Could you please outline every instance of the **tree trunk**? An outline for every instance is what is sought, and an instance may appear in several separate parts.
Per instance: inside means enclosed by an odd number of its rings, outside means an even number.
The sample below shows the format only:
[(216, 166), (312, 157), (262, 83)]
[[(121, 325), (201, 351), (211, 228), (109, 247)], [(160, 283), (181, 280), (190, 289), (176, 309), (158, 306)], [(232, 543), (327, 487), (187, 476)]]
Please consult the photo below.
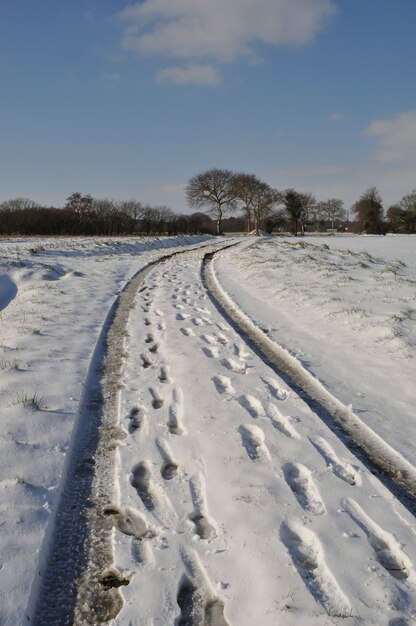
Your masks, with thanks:
[(222, 235), (222, 211), (218, 212), (216, 225), (217, 235)]
[(256, 236), (259, 236), (259, 219), (257, 215), (255, 213), (255, 218), (254, 216), (255, 222), (255, 232)]

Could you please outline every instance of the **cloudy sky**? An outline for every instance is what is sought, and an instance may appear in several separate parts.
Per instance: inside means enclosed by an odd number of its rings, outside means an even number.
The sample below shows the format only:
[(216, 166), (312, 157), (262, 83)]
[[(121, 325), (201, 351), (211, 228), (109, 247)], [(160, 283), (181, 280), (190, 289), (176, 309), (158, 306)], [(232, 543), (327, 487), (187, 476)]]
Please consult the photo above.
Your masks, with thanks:
[(180, 0), (144, 0), (128, 4), (122, 0), (0, 0), (0, 201), (22, 195), (41, 203), (62, 206), (69, 194), (75, 191), (119, 199), (133, 198), (187, 212), (184, 190), (188, 178), (211, 166), (253, 173), (281, 190), (290, 186), (315, 193), (320, 200), (332, 196), (341, 197), (348, 208), (368, 186), (379, 187), (386, 207), (416, 187), (416, 79), (415, 0)]

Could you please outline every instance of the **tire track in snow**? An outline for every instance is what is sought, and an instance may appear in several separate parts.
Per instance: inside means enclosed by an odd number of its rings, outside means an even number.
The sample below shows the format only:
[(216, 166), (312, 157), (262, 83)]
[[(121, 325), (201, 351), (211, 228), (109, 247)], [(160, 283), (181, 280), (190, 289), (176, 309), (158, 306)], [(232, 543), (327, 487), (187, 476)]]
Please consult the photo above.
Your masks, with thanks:
[[(315, 414), (320, 417), (349, 448), (394, 494), (411, 513), (416, 514), (416, 468), (373, 431), (348, 407), (341, 403), (286, 350), (266, 336), (264, 332), (237, 306), (223, 289), (217, 279), (213, 266), (215, 251), (204, 254), (201, 270), (201, 277), (208, 294), (219, 312), (262, 360), (278, 374), (308, 405)], [(233, 371), (239, 371), (229, 359), (225, 359), (223, 365)], [(222, 248), (234, 247), (235, 243)]]
[[(105, 625), (121, 611), (123, 602), (119, 591), (120, 579), (112, 569), (113, 559), (112, 534), (113, 518), (103, 512), (113, 498), (114, 482), (115, 451), (126, 434), (118, 425), (121, 370), (125, 356), (124, 341), (129, 314), (134, 305), (135, 297), (145, 278), (156, 266), (173, 257), (198, 248), (187, 248), (164, 254), (141, 269), (126, 285), (109, 310), (96, 343), (79, 406), (60, 486), (60, 496), (55, 512), (51, 517), (40, 553), (37, 578), (33, 582), (27, 610), (31, 623), (37, 626), (48, 624), (71, 625)], [(143, 290), (145, 313), (149, 313), (151, 305), (151, 288)], [(132, 414), (130, 418), (130, 428), (141, 428), (143, 420)], [(162, 319), (156, 326), (160, 331), (167, 327)], [(152, 319), (148, 314), (143, 323), (152, 327)], [(80, 468), (87, 464), (91, 470), (80, 473)], [(87, 463), (90, 458), (95, 463)], [(204, 244), (210, 247), (216, 244)]]

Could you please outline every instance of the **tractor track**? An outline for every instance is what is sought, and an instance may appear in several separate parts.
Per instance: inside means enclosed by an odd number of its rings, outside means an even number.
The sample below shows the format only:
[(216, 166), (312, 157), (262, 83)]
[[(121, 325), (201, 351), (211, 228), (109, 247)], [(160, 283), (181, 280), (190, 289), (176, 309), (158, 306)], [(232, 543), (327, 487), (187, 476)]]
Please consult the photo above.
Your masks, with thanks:
[(130, 279), (116, 299), (108, 312), (95, 346), (85, 383), (61, 481), (59, 501), (49, 524), (40, 553), (37, 578), (33, 583), (25, 621), (36, 626), (54, 625), (58, 626), (106, 624), (118, 614), (123, 604), (119, 587), (126, 582), (116, 576), (111, 568), (113, 563), (112, 532), (113, 522), (104, 509), (111, 501), (115, 486), (115, 451), (125, 434), (118, 424), (119, 409), (120, 377), (124, 356), (124, 340), (128, 320), (137, 292), (148, 274), (157, 266), (177, 256), (208, 247), (215, 248), (224, 244), (209, 243), (163, 255), (142, 268)]
[[(284, 348), (273, 341), (242, 311), (221, 286), (215, 274), (214, 265), (214, 257), (218, 251), (211, 251), (204, 254), (201, 270), (202, 281), (212, 302), (220, 313), (256, 354), (277, 374), (281, 377), (292, 390), (302, 398), (305, 402), (343, 442), (350, 450), (394, 495), (415, 517), (416, 514), (416, 468), (392, 448), (354, 414), (351, 407), (345, 406), (335, 397), (291, 355)], [(237, 244), (230, 244), (227, 248)]]

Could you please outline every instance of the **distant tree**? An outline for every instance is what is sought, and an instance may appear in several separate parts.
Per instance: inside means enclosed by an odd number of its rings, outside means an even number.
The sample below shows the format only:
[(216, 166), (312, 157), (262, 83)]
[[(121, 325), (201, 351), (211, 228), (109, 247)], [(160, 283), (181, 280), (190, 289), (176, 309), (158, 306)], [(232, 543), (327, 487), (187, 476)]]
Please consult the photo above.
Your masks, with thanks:
[(251, 232), (253, 220), (253, 203), (255, 192), (255, 188), (258, 181), (257, 177), (252, 174), (239, 173), (234, 176), (234, 180), (233, 182), (236, 198), (245, 217), (247, 233)]
[(310, 193), (300, 193), (291, 188), (285, 191), (282, 196), (282, 202), (290, 218), (292, 225), (293, 234), (297, 235), (300, 228), (302, 236), (304, 235), (306, 222), (312, 210), (316, 204), (314, 196)]
[(264, 227), (267, 233), (270, 234), (274, 231), (281, 228), (285, 225), (286, 221), (286, 215), (284, 209), (273, 209), (267, 216), (264, 221)]
[(411, 193), (404, 196), (400, 201), (399, 205), (403, 212), (403, 218), (405, 226), (405, 232), (410, 233), (416, 233), (416, 189), (411, 192)]
[(285, 208), (292, 223), (293, 234), (297, 236), (299, 225), (299, 220), (301, 215), (302, 205), (300, 194), (291, 188), (285, 191), (283, 195), (283, 203)]
[(234, 175), (230, 170), (213, 168), (197, 175), (191, 178), (187, 184), (186, 193), (188, 203), (191, 207), (200, 208), (204, 208), (215, 218), (217, 235), (222, 235), (222, 221), (224, 213), (234, 210), (236, 206), (236, 200), (234, 182)]
[(247, 220), (247, 230), (251, 231), (251, 219), (254, 223), (255, 234), (259, 235), (260, 226), (264, 219), (270, 214), (273, 209), (281, 200), (281, 195), (277, 190), (272, 188), (266, 183), (260, 180), (254, 174), (238, 174), (234, 176), (234, 187), (236, 199), (240, 201)]
[(376, 234), (381, 234), (384, 230), (383, 213), (382, 200), (379, 192), (375, 186), (368, 189), (361, 195), (359, 200), (353, 205), (352, 210), (356, 214), (359, 231)]
[(331, 223), (332, 232), (334, 232), (334, 222), (337, 220), (341, 220), (345, 219), (345, 212), (343, 206), (343, 202), (341, 199), (333, 198), (328, 199), (328, 200), (318, 203), (317, 207), (319, 216)]
[(123, 201), (119, 202), (118, 208), (120, 213), (124, 216), (126, 220), (126, 225), (129, 233), (134, 233), (137, 229), (139, 221), (142, 216), (143, 212), (143, 206), (141, 202), (132, 199), (132, 200)]
[(19, 197), (19, 198), (12, 199), (4, 201), (0, 204), (0, 209), (4, 210), (13, 211), (17, 211), (26, 209), (39, 208), (40, 205), (33, 201), (27, 198), (23, 198)]
[(169, 228), (170, 223), (174, 220), (174, 215), (171, 209), (163, 205), (153, 207), (154, 215), (154, 222), (155, 232), (158, 234), (164, 234)]
[(401, 232), (405, 232), (406, 230), (405, 218), (403, 209), (397, 204), (389, 207), (387, 211), (387, 219), (388, 227), (390, 231), (396, 233)]
[(88, 222), (90, 222), (93, 199), (90, 194), (83, 195), (79, 192), (75, 192), (68, 197), (64, 208), (72, 212), (76, 215), (78, 226), (78, 232), (85, 234), (88, 229)]
[(196, 234), (207, 233), (213, 233), (213, 224), (211, 218), (207, 215), (201, 212), (194, 212), (189, 217), (189, 232)]
[(299, 194), (301, 202), (301, 209), (299, 221), (301, 229), (301, 234), (304, 235), (305, 231), (306, 224), (308, 220), (311, 216), (316, 207), (316, 199), (310, 192)]

